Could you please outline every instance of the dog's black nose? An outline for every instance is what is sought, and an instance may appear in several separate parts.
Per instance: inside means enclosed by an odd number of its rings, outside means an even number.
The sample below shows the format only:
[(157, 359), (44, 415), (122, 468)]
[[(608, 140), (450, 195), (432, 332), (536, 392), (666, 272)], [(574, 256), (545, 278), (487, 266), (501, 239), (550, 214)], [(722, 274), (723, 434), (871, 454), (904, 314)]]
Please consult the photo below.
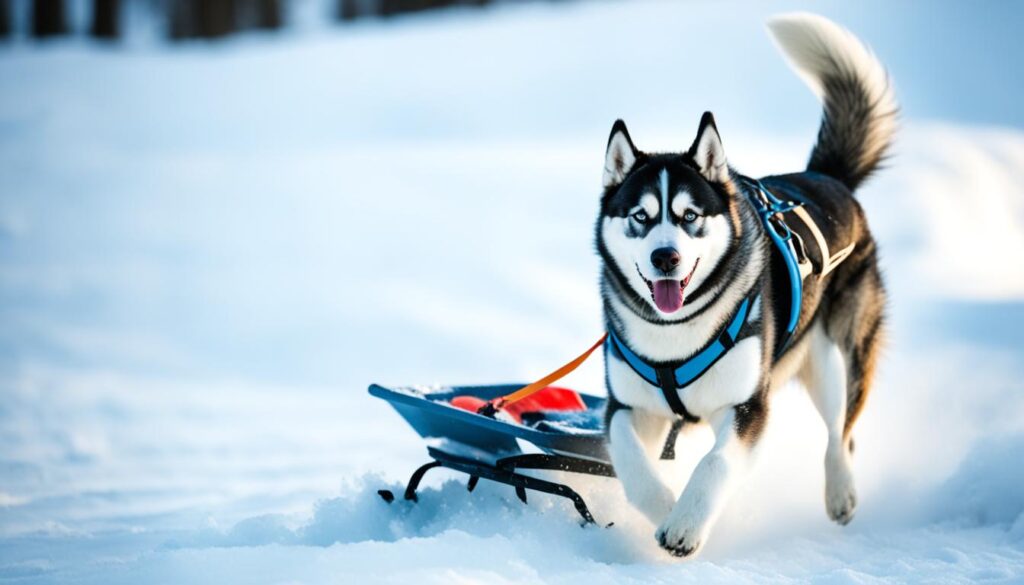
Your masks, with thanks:
[(653, 251), (651, 255), (651, 261), (653, 265), (661, 271), (667, 274), (674, 270), (681, 263), (681, 257), (679, 253), (676, 249), (669, 247), (663, 247)]

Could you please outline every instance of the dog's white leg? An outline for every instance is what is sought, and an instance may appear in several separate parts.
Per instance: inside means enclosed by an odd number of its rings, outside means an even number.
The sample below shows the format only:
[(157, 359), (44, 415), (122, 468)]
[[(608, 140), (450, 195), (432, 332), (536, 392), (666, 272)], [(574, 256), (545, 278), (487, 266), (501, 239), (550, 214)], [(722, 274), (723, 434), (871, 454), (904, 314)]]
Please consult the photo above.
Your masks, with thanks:
[(801, 377), (817, 410), (825, 423), (828, 433), (828, 443), (825, 459), (826, 483), (825, 496), (827, 513), (831, 519), (844, 526), (852, 519), (857, 502), (848, 446), (844, 436), (844, 427), (846, 416), (847, 388), (847, 372), (845, 359), (838, 345), (829, 338), (819, 325), (811, 337), (811, 347)]
[(628, 501), (656, 525), (663, 521), (671, 511), (675, 498), (654, 467), (654, 447), (659, 436), (663, 442), (669, 420), (632, 409), (620, 409), (613, 414), (609, 426), (609, 451), (614, 469), (624, 488)]
[[(709, 419), (715, 434), (715, 444), (697, 465), (687, 485), (668, 518), (657, 530), (656, 537), (661, 546), (676, 556), (689, 556), (699, 550), (706, 541), (711, 528), (738, 482), (746, 473), (753, 462), (754, 449), (762, 427), (766, 411), (761, 403), (752, 402), (738, 407), (731, 406), (716, 411)], [(749, 409), (739, 415), (737, 409), (747, 408), (751, 403), (755, 412), (751, 418)]]

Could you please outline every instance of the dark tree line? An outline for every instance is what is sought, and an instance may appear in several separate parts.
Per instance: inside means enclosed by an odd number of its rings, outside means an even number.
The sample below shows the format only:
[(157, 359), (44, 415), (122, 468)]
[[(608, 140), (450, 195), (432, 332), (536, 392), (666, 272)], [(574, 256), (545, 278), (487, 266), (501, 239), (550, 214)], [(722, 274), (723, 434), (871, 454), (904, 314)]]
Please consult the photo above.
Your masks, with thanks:
[(96, 38), (107, 39), (117, 39), (120, 35), (120, 24), (121, 4), (120, 0), (94, 0), (93, 7), (92, 21), (90, 28), (90, 34)]
[[(168, 36), (173, 39), (198, 38), (218, 38), (241, 30), (258, 29), (277, 29), (283, 25), (282, 0), (154, 0), (166, 17)], [(45, 38), (69, 34), (66, 0), (32, 0), (30, 30), (34, 38)], [(94, 37), (108, 40), (120, 38), (122, 32), (122, 0), (93, 0), (89, 34)], [(12, 33), (10, 5), (10, 0), (0, 0), (0, 38)]]
[[(150, 6), (165, 19), (168, 37), (172, 39), (219, 38), (239, 31), (257, 29), (279, 29), (284, 23), (284, 4), (288, 0), (148, 0)], [(454, 6), (485, 6), (494, 0), (337, 0), (337, 19), (345, 21), (366, 17), (385, 17)], [(41, 39), (69, 34), (67, 4), (71, 0), (31, 0), (30, 23), (31, 36)], [(92, 11), (88, 33), (96, 39), (115, 40), (122, 36), (122, 9), (129, 0), (91, 0)], [(0, 38), (12, 35), (13, 27), (10, 0), (0, 0)]]
[(202, 38), (215, 38), (222, 37), (237, 31), (255, 29), (278, 29), (284, 24), (280, 0), (170, 0), (169, 32), (171, 39)]
[(10, 5), (8, 0), (0, 0), (0, 39), (9, 36), (12, 32), (10, 9)]
[[(45, 38), (65, 35), (69, 32), (65, 2), (64, 0), (33, 0), (31, 7), (31, 35), (37, 38)], [(93, 18), (89, 33), (99, 38), (116, 38), (119, 33), (119, 0), (94, 0), (93, 7)], [(0, 19), (6, 27), (0, 27), (10, 34), (10, 20), (9, 3), (5, 0), (0, 0)]]
[(373, 16), (387, 17), (407, 13), (417, 12), (454, 6), (484, 6), (491, 3), (491, 0), (338, 0), (338, 17), (342, 20), (353, 20), (360, 17)]
[(32, 32), (35, 37), (42, 38), (67, 34), (67, 26), (65, 9), (63, 0), (34, 0), (32, 7)]

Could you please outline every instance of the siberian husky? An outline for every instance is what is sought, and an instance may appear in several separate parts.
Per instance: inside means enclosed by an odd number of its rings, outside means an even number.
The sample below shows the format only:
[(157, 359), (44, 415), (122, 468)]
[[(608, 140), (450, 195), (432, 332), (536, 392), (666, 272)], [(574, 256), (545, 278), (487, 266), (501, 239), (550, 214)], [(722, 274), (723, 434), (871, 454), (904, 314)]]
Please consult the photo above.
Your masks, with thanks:
[[(705, 113), (690, 149), (676, 153), (647, 153), (637, 149), (621, 119), (614, 124), (607, 146), (596, 241), (602, 261), (601, 288), (607, 331), (606, 374), (609, 396), (606, 424), (611, 459), (630, 503), (655, 524), (657, 543), (675, 556), (691, 556), (700, 550), (732, 491), (752, 463), (769, 414), (770, 392), (795, 376), (806, 387), (827, 428), (825, 507), (829, 518), (843, 525), (852, 519), (857, 501), (851, 469), (852, 430), (868, 395), (882, 337), (886, 297), (874, 242), (853, 191), (880, 165), (895, 133), (897, 105), (886, 71), (869, 49), (849, 32), (823, 17), (802, 13), (775, 17), (767, 28), (792, 65), (823, 101), (822, 123), (806, 171), (753, 180), (731, 168), (712, 114)], [(653, 462), (670, 436), (674, 441), (680, 425), (709, 424), (714, 433), (714, 446), (700, 461), (681, 494), (673, 493), (659, 476)], [(777, 250), (757, 209), (766, 192), (782, 200), (802, 203), (800, 214), (781, 213), (803, 252), (802, 295), (795, 298), (801, 312), (788, 323), (791, 288), (784, 257)]]

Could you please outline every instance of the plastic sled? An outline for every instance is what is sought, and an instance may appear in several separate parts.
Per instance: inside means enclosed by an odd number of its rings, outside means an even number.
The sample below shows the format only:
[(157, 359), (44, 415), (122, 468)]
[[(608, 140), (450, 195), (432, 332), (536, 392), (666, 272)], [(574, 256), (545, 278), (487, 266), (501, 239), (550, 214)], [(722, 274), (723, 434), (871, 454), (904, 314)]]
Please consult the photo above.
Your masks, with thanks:
[[(614, 478), (614, 471), (609, 461), (602, 424), (605, 399), (580, 393), (581, 409), (567, 412), (524, 412), (519, 423), (504, 417), (492, 418), (450, 404), (455, 397), (472, 397), (488, 400), (508, 394), (523, 385), (510, 384), (421, 389), (410, 387), (392, 389), (377, 385), (370, 385), (369, 393), (388, 402), (428, 444), (427, 448), (431, 461), (418, 468), (410, 478), (404, 492), (404, 500), (418, 501), (416, 491), (424, 475), (431, 469), (442, 467), (469, 474), (467, 489), (472, 492), (481, 478), (513, 486), (519, 499), (526, 504), (528, 489), (570, 499), (586, 525), (595, 521), (583, 498), (569, 486), (523, 474), (519, 470), (555, 470)], [(380, 496), (389, 503), (395, 499), (394, 493), (379, 489)]]

